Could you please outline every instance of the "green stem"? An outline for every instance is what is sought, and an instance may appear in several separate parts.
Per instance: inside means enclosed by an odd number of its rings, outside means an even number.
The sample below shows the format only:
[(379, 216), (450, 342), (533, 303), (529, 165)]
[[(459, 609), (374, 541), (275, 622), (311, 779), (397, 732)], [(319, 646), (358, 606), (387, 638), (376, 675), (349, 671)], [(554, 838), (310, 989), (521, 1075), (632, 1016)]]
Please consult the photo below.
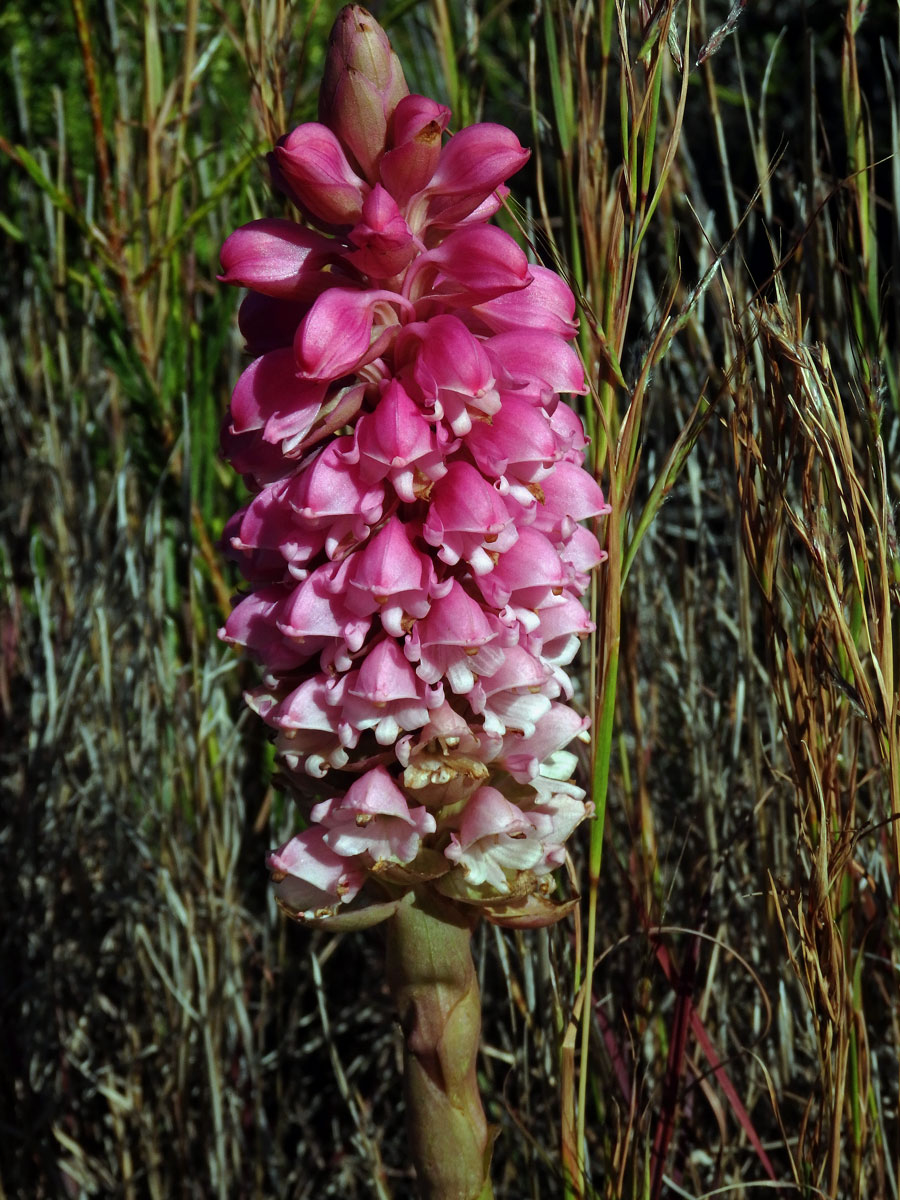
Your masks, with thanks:
[(427, 888), (419, 888), (412, 904), (403, 905), (387, 924), (387, 975), (404, 1035), (404, 1078), (409, 1142), (421, 1200), (493, 1200), (489, 1169), (493, 1133), (487, 1124), (480, 1097), (476, 1072), (481, 1020), (480, 996), (471, 953), (472, 926), (455, 905)]

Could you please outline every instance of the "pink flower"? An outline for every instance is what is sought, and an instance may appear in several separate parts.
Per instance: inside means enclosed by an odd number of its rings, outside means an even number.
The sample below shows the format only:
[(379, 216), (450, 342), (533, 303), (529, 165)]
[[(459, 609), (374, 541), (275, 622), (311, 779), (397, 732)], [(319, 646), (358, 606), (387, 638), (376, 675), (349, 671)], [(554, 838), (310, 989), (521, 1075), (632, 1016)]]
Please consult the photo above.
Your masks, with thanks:
[(288, 907), (311, 917), (332, 909), (337, 905), (349, 903), (355, 896), (365, 880), (365, 870), (361, 865), (334, 853), (325, 843), (324, 831), (310, 828), (268, 855), (267, 864), (277, 884), (277, 895)]
[(419, 804), (411, 809), (405, 797), (384, 767), (378, 766), (353, 783), (342, 799), (329, 799), (313, 807), (310, 817), (325, 828), (323, 840), (337, 855), (351, 857), (366, 854), (375, 862), (390, 862), (409, 863), (417, 856), (422, 836), (436, 832), (435, 817)]
[(394, 889), (432, 881), (462, 903), (469, 894), (490, 915), (490, 895), (507, 898), (518, 874), (528, 888), (563, 862), (565, 838), (592, 809), (571, 777), (578, 760), (566, 747), (588, 724), (570, 703), (574, 688), (566, 670), (592, 625), (582, 600), (602, 553), (596, 534), (582, 524), (608, 512), (601, 490), (583, 466), (586, 441), (580, 420), (559, 395), (586, 392), (584, 369), (574, 349), (576, 300), (562, 278), (529, 260), (510, 234), (487, 223), (528, 154), (509, 129), (482, 123), (446, 136), (451, 113), (436, 101), (410, 94), (386, 36), (371, 16), (355, 6), (339, 17), (330, 44), (317, 121), (299, 126), (280, 141), (272, 160), (274, 181), (317, 228), (282, 219), (256, 220), (230, 236), (222, 249), (223, 281), (251, 288), (239, 318), (254, 359), (237, 381), (222, 436), (223, 450), (254, 494), (228, 525), (224, 542), (247, 582), (221, 635), (259, 658), (266, 675), (246, 701), (274, 731), (279, 763), (289, 779), (347, 777), (342, 794), (303, 808), (312, 825), (268, 859), (285, 905), (303, 914), (332, 913), (370, 884)]
[(369, 192), (369, 185), (354, 172), (338, 139), (332, 131), (323, 125), (310, 123), (298, 127), (276, 147), (276, 158), (281, 172), (301, 206), (326, 226), (352, 226), (360, 220), (364, 198)]
[(499, 494), (474, 467), (463, 461), (455, 461), (449, 465), (446, 473), (433, 489), (428, 513), (423, 526), (424, 537), (428, 543), (437, 549), (438, 558), (452, 567), (464, 559), (476, 576), (492, 571), (495, 564), (491, 554), (501, 554), (513, 544), (518, 536), (510, 513)]
[(223, 282), (243, 285), (268, 296), (293, 300), (310, 300), (328, 285), (328, 276), (321, 270), (335, 255), (333, 242), (291, 221), (278, 219), (263, 219), (252, 222), (231, 234), (222, 247), (221, 258), (224, 273), (218, 278)]
[(461, 868), (468, 882), (475, 887), (487, 884), (501, 894), (509, 891), (508, 873), (534, 869), (544, 858), (544, 849), (537, 829), (519, 807), (506, 799), (495, 787), (481, 787), (470, 799), (464, 809), (459, 831), (453, 833), (445, 852), (446, 857)]
[(348, 239), (358, 249), (347, 256), (347, 261), (364, 273), (377, 278), (387, 278), (396, 274), (406, 266), (417, 252), (413, 237), (395, 199), (377, 183), (363, 204), (361, 221), (349, 232)]

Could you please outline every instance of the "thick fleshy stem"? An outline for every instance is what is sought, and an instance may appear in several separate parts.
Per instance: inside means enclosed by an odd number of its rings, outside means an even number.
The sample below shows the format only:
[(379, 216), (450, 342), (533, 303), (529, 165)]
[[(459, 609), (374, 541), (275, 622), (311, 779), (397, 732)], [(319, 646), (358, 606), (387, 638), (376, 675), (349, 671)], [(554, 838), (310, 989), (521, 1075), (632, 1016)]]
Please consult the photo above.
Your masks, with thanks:
[(489, 1166), (494, 1132), (487, 1124), (479, 1092), (476, 1073), (481, 1019), (479, 990), (471, 952), (472, 925), (457, 906), (427, 888), (417, 888), (412, 903), (403, 904), (387, 924), (387, 975), (404, 1036), (404, 1072), (409, 1144), (417, 1176), (420, 1200), (492, 1200)]

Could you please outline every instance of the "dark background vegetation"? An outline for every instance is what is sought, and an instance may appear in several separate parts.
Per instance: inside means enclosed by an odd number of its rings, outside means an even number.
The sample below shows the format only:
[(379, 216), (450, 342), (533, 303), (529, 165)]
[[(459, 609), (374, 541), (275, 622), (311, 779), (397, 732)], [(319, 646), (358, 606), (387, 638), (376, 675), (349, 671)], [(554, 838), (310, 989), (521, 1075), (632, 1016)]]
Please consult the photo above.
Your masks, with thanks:
[[(609, 781), (606, 820), (593, 828), (593, 881), (585, 832), (573, 855), (586, 906), (577, 922), (534, 934), (478, 933), (486, 1021), (481, 1077), (489, 1115), (502, 1129), (494, 1154), (497, 1197), (749, 1195), (763, 1181), (783, 1196), (896, 1197), (898, 1148), (898, 899), (900, 772), (895, 636), (900, 564), (893, 514), (897, 497), (898, 13), (893, 3), (695, 3), (685, 96), (676, 59), (688, 28), (685, 5), (623, 4), (613, 4), (415, 2), (372, 7), (389, 30), (413, 88), (452, 103), (456, 120), (499, 119), (537, 151), (516, 185), (514, 212), (539, 251), (565, 268), (584, 303), (581, 342), (596, 390), (586, 403), (598, 473), (620, 515), (609, 531), (610, 568), (597, 587), (598, 639), (584, 665), (581, 700), (588, 708), (615, 694), (607, 749), (583, 775)], [(398, 1040), (381, 974), (379, 934), (334, 937), (285, 924), (268, 894), (263, 854), (293, 830), (261, 724), (240, 706), (255, 669), (216, 640), (233, 584), (215, 545), (243, 491), (217, 454), (218, 425), (243, 361), (234, 292), (215, 283), (218, 246), (239, 223), (283, 211), (267, 187), (263, 155), (276, 136), (315, 113), (315, 91), (335, 5), (240, 0), (9, 0), (0, 14), (0, 587), (0, 896), (0, 1197), (407, 1197), (413, 1194), (403, 1146)], [(563, 1183), (560, 1148), (571, 1143), (580, 1046), (584, 1045), (586, 1179)], [(576, 990), (591, 910), (598, 917), (589, 1003)], [(629, 198), (625, 164), (648, 165), (651, 194)], [(618, 675), (610, 673), (610, 647), (622, 632)]]

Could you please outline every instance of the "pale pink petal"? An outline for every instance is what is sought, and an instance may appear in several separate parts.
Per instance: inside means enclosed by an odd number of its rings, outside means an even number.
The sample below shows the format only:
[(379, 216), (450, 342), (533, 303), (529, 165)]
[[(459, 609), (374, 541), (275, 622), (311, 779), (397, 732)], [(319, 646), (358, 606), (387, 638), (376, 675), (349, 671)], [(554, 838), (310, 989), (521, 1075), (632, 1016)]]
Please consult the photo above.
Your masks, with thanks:
[(342, 799), (329, 799), (313, 807), (310, 818), (326, 828), (325, 843), (338, 855), (351, 857), (365, 853), (374, 861), (411, 862), (418, 853), (422, 837), (436, 830), (434, 816), (419, 804), (410, 809), (407, 799), (384, 767), (378, 766), (355, 781)]
[(518, 807), (507, 800), (495, 787), (482, 787), (476, 791), (466, 804), (458, 833), (452, 833), (450, 843), (445, 850), (445, 857), (461, 867), (468, 883), (477, 887), (485, 883), (502, 893), (510, 891), (507, 872), (531, 869), (542, 861), (544, 850), (535, 827)]
[(267, 855), (267, 865), (278, 885), (278, 894), (290, 908), (311, 917), (321, 911), (352, 900), (365, 882), (366, 873), (362, 866), (345, 857), (338, 856), (325, 844), (323, 831), (310, 828)]

